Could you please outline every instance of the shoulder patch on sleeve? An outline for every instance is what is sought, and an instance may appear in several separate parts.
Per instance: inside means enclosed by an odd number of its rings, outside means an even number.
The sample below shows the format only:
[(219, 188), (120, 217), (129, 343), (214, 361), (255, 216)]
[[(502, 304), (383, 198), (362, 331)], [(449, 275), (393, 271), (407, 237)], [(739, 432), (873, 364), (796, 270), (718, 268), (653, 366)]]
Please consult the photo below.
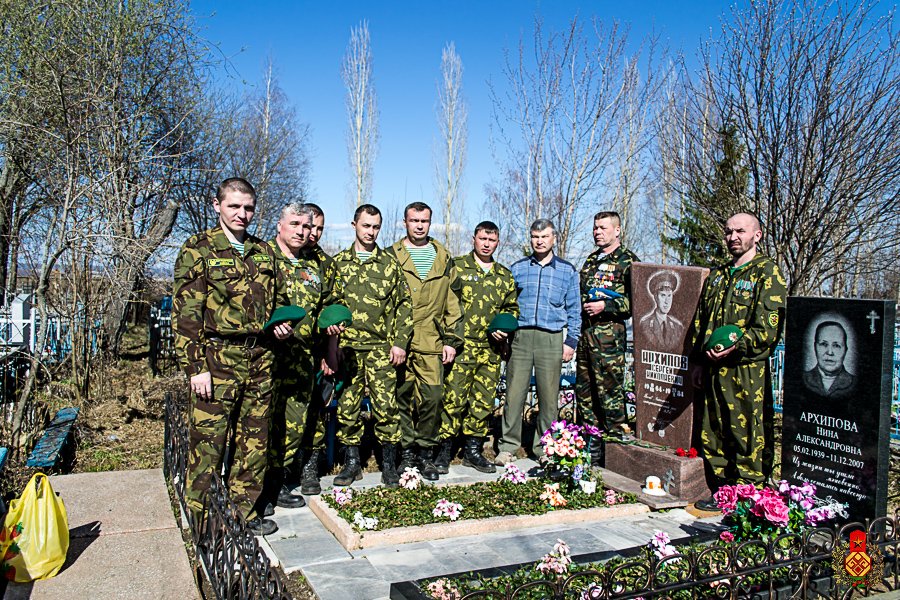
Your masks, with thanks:
[(772, 327), (777, 327), (779, 322), (779, 316), (777, 311), (771, 311), (768, 316), (768, 324)]

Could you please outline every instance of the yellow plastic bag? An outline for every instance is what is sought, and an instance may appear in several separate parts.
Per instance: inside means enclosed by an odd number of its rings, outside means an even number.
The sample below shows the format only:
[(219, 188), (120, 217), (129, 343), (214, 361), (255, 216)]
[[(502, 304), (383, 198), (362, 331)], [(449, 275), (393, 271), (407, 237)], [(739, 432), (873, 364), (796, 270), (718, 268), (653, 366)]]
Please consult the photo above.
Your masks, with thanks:
[(69, 544), (69, 533), (67, 515), (63, 501), (53, 492), (48, 477), (41, 473), (36, 473), (31, 479), (19, 499), (11, 501), (3, 528), (0, 532), (0, 550), (2, 554), (0, 572), (9, 581), (24, 582), (48, 578), (56, 575), (64, 563)]

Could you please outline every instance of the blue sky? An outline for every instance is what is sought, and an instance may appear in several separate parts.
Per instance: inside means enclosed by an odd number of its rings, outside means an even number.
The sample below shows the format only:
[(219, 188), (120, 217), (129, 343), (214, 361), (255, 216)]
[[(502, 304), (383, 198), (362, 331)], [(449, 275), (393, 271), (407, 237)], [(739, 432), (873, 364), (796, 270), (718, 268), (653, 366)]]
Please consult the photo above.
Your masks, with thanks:
[(634, 44), (654, 30), (671, 49), (693, 56), (701, 40), (718, 29), (723, 2), (691, 2), (525, 1), (387, 2), (219, 2), (204, 0), (190, 4), (206, 39), (217, 44), (232, 66), (225, 85), (257, 84), (268, 56), (273, 59), (280, 84), (297, 110), (299, 118), (311, 126), (312, 196), (324, 209), (327, 216), (326, 239), (343, 246), (346, 238), (341, 232), (352, 216), (346, 143), (345, 91), (339, 73), (351, 28), (367, 19), (371, 36), (381, 140), (374, 172), (374, 202), (388, 215), (396, 207), (415, 200), (431, 201), (435, 197), (433, 149), (438, 132), (435, 111), (441, 52), (446, 43), (453, 41), (464, 65), (464, 89), (469, 111), (469, 148), (464, 179), (464, 194), (470, 226), (483, 215), (484, 187), (497, 170), (489, 145), (491, 110), (488, 81), (502, 87), (505, 50), (515, 51), (522, 36), (529, 42), (536, 14), (541, 16), (545, 29), (563, 30), (576, 14), (585, 22), (593, 16), (630, 26)]

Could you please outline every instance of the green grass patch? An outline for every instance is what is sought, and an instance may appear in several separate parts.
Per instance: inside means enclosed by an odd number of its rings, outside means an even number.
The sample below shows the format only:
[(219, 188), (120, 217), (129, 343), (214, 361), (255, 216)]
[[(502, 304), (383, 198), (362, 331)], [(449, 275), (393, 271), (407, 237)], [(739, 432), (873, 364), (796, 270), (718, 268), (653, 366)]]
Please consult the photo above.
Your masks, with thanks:
[(80, 467), (79, 471), (88, 472), (98, 472), (119, 470), (122, 466), (126, 459), (125, 453), (119, 450), (115, 449), (100, 447), (92, 448), (82, 449), (79, 457)]
[[(522, 515), (540, 515), (556, 510), (575, 510), (608, 506), (606, 491), (598, 481), (597, 492), (589, 495), (579, 490), (567, 490), (562, 492), (567, 502), (566, 506), (553, 508), (539, 496), (545, 491), (543, 481), (531, 479), (521, 484), (514, 484), (504, 481), (480, 482), (469, 485), (445, 486), (422, 485), (415, 489), (377, 487), (360, 491), (353, 490), (353, 498), (342, 506), (338, 505), (332, 494), (326, 493), (321, 497), (344, 519), (353, 524), (355, 513), (360, 512), (365, 517), (378, 517), (377, 530), (399, 527), (421, 525), (430, 523), (449, 522), (447, 517), (432, 515), (437, 503), (441, 498), (463, 506), (459, 519), (480, 519), (499, 516)], [(637, 502), (635, 495), (618, 493), (616, 504), (631, 504)]]

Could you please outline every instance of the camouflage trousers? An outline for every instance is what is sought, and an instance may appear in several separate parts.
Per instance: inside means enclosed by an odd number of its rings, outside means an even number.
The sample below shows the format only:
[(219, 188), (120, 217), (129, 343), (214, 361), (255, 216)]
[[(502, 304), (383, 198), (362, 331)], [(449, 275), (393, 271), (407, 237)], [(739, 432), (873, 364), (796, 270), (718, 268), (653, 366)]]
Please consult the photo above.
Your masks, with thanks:
[(482, 437), (488, 435), (488, 419), (494, 406), (497, 384), (500, 377), (500, 357), (488, 347), (475, 347), (465, 346), (461, 354), (455, 360), (445, 378), (446, 395), (444, 399), (440, 432), (440, 439), (452, 438), (462, 431), (463, 435)]
[(725, 483), (762, 483), (771, 475), (774, 461), (774, 413), (770, 375), (767, 359), (747, 365), (723, 366), (712, 369), (705, 381), (705, 406), (701, 436), (704, 455), (709, 467), (716, 478)]
[(206, 362), (212, 377), (213, 398), (209, 402), (192, 395), (189, 437), (189, 451), (186, 478), (187, 505), (197, 515), (202, 513), (206, 495), (213, 473), (222, 469), (227, 442), (232, 439), (233, 454), (226, 482), (233, 500), (244, 517), (252, 518), (253, 508), (261, 492), (265, 473), (271, 396), (272, 351), (263, 347), (248, 349), (241, 346), (221, 343), (207, 345)]
[(604, 431), (610, 431), (627, 422), (624, 387), (626, 338), (625, 326), (619, 323), (606, 323), (585, 328), (582, 332), (576, 353), (576, 373), (575, 392), (577, 400), (578, 422), (596, 426)]
[(404, 368), (398, 369), (397, 376), (397, 398), (402, 444), (406, 449), (417, 445), (422, 448), (429, 448), (437, 445), (441, 416), (441, 407), (443, 396), (443, 367), (441, 354), (427, 354), (409, 351)]
[(288, 354), (277, 357), (274, 378), (274, 396), (270, 422), (269, 465), (274, 468), (298, 466), (292, 464), (298, 457), (301, 448), (319, 449), (324, 447), (325, 430), (322, 401), (314, 395), (315, 373), (314, 355), (310, 349), (294, 346)]
[(337, 437), (346, 446), (358, 446), (361, 442), (364, 426), (360, 416), (363, 397), (368, 392), (374, 418), (376, 438), (382, 443), (398, 443), (400, 439), (400, 422), (398, 412), (396, 394), (397, 370), (389, 361), (389, 347), (385, 346), (369, 350), (357, 350), (350, 348), (343, 348), (342, 376), (348, 382), (338, 402), (337, 415), (339, 427)]

